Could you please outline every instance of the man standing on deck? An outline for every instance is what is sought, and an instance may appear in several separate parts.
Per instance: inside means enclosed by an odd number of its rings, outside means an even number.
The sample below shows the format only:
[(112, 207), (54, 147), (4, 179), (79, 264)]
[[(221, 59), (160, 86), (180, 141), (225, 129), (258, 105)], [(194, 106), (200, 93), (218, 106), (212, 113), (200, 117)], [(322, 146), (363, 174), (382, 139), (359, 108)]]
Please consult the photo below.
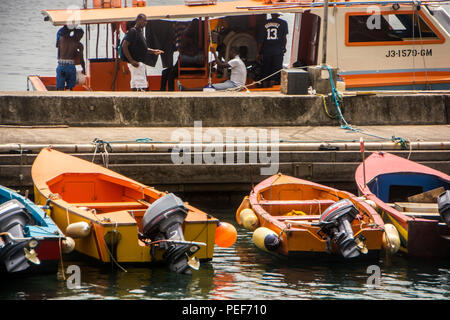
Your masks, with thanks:
[[(79, 28), (72, 30), (66, 28), (60, 30), (57, 40), (58, 56), (58, 65), (56, 71), (56, 84), (57, 90), (65, 90), (63, 89), (73, 90), (76, 83), (76, 64), (81, 64), (82, 68), (82, 73), (85, 74), (85, 64), (83, 56), (83, 52), (84, 48), (80, 41), (84, 34), (83, 30)], [(69, 35), (73, 32), (73, 36)]]
[[(261, 28), (258, 33), (258, 49), (257, 60), (262, 62), (263, 79), (273, 74), (282, 69), (284, 53), (286, 52), (286, 47), (288, 28), (287, 22), (279, 18), (280, 14), (276, 13), (271, 14), (271, 19), (267, 20), (265, 24)], [(276, 84), (280, 84), (280, 71), (278, 73), (263, 81), (263, 87), (270, 87)]]
[(136, 19), (135, 26), (129, 29), (123, 42), (122, 48), (124, 56), (124, 60), (127, 61), (131, 76), (130, 86), (133, 91), (148, 91), (148, 86), (146, 70), (146, 66), (143, 62), (148, 52), (149, 53), (157, 55), (164, 53), (162, 50), (148, 48), (147, 45), (143, 30), (147, 23), (147, 18), (145, 14), (139, 14)]

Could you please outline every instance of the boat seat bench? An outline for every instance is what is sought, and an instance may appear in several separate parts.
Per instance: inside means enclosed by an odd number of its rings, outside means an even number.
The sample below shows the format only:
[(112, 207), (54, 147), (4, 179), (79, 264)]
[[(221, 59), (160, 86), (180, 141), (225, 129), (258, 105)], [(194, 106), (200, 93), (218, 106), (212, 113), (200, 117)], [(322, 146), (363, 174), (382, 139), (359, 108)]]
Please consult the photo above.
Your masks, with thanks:
[(113, 208), (130, 209), (147, 207), (143, 204), (138, 202), (93, 202), (87, 203), (74, 203), (72, 204), (78, 207), (85, 207), (98, 209)]
[(436, 203), (420, 203), (400, 202), (394, 202), (394, 206), (393, 204), (394, 209), (395, 209), (404, 213), (409, 212), (410, 212), (433, 213), (438, 214), (438, 204)]
[(442, 220), (442, 219), (439, 213), (435, 213), (419, 212), (401, 212), (405, 215), (409, 217), (416, 218), (430, 219), (437, 220)]
[(289, 220), (318, 220), (320, 217), (320, 215), (300, 215), (296, 216), (292, 215), (294, 216), (277, 216), (273, 217), (280, 221)]

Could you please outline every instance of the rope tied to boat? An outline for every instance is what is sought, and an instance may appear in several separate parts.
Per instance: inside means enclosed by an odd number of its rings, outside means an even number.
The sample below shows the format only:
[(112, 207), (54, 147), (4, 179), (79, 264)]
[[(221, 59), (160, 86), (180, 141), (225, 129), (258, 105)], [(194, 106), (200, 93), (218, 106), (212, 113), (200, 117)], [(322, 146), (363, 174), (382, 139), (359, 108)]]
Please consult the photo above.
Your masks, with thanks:
[(258, 84), (262, 84), (262, 82), (279, 73), (284, 69), (282, 68), (277, 71), (259, 80), (253, 82), (249, 84), (246, 84), (232, 88), (229, 88), (223, 91), (240, 91), (244, 89), (247, 91), (245, 92), (249, 92), (251, 91), (247, 88)]
[(402, 149), (408, 149), (408, 144), (410, 144), (410, 142), (401, 137), (397, 137), (393, 135), (392, 137), (392, 141), (401, 145)]
[(102, 150), (101, 153), (102, 158), (104, 166), (108, 169), (109, 163), (109, 153), (107, 152), (112, 152), (112, 147), (110, 143), (110, 142), (95, 138), (92, 142), (95, 146), (94, 154), (91, 162), (94, 162), (97, 152), (97, 151)]
[[(343, 103), (343, 96), (339, 92), (336, 87), (333, 80), (331, 68), (327, 65), (322, 65), (321, 68), (328, 70), (331, 89), (331, 99), (335, 106), (335, 118), (339, 121), (341, 128), (373, 137), (380, 139), (384, 141), (391, 141), (395, 143), (399, 143), (403, 150), (409, 149), (407, 146), (409, 142), (411, 148), (409, 141), (401, 137), (397, 137), (393, 135), (391, 138), (387, 138), (383, 137), (373, 134), (365, 132), (363, 129), (355, 128), (348, 123), (344, 117), (340, 105), (344, 104)], [(327, 115), (330, 116), (325, 104), (325, 108)], [(322, 94), (318, 96), (322, 96), (323, 101), (325, 102), (325, 98)]]
[(59, 251), (60, 255), (61, 269), (62, 276), (64, 281), (66, 280), (65, 273), (63, 258), (62, 249), (62, 235), (60, 235), (59, 240)]
[[(115, 258), (111, 251), (110, 252), (109, 247), (107, 244), (103, 247), (105, 247), (110, 257), (112, 263), (114, 264), (122, 270), (122, 271), (127, 272), (127, 270), (121, 266)], [(118, 222), (115, 222), (114, 231), (115, 232), (117, 232)], [(114, 243), (112, 246), (113, 247)]]

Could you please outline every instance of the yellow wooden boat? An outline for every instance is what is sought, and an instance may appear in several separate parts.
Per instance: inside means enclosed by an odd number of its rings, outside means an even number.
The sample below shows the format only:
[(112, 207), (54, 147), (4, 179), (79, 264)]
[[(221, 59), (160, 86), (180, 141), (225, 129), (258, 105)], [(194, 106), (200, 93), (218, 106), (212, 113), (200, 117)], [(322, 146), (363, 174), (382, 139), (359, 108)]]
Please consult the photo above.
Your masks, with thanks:
[(47, 203), (51, 208), (50, 213), (53, 220), (67, 235), (75, 239), (75, 250), (83, 254), (103, 262), (124, 263), (145, 263), (164, 260), (168, 262), (172, 271), (189, 273), (188, 265), (194, 269), (198, 268), (199, 260), (209, 260), (213, 258), (216, 230), (219, 220), (183, 202), (174, 195), (156, 190), (91, 162), (47, 148), (44, 148), (38, 155), (32, 167), (32, 175), (35, 191), (35, 202), (42, 205)]

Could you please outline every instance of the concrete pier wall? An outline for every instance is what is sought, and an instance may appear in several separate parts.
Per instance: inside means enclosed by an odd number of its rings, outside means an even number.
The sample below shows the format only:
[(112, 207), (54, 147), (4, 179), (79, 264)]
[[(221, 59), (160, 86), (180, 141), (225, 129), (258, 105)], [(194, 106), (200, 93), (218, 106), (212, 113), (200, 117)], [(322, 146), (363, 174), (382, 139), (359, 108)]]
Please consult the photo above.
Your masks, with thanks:
[[(185, 192), (202, 192), (215, 191), (219, 192), (242, 191), (249, 191), (253, 185), (268, 177), (262, 173), (261, 168), (268, 168), (268, 164), (248, 163), (249, 153), (245, 152), (245, 163), (217, 164), (173, 164), (170, 153), (143, 153), (109, 153), (108, 158), (108, 168), (121, 174), (147, 185), (158, 186), (165, 190)], [(277, 165), (278, 172), (323, 184), (349, 190), (356, 189), (354, 178), (354, 173), (361, 160), (361, 155), (358, 149), (349, 151), (284, 151), (279, 154), (279, 161)], [(32, 189), (31, 168), (36, 157), (36, 153), (24, 154), (5, 154), (0, 154), (0, 184), (20, 189)], [(446, 150), (416, 150), (411, 153), (407, 150), (390, 150), (389, 152), (444, 172), (450, 172), (450, 152)], [(105, 166), (104, 155), (89, 153), (71, 153), (85, 160)]]
[[(104, 92), (88, 93), (66, 92), (0, 92), (0, 123), (4, 125), (22, 125), (26, 126), (47, 125), (69, 125), (73, 127), (98, 126), (176, 127), (192, 126), (194, 121), (201, 120), (204, 127), (248, 126), (298, 126), (303, 125), (312, 126), (339, 125), (338, 120), (327, 115), (325, 107), (332, 116), (336, 113), (329, 97), (325, 99), (325, 105), (322, 96), (293, 96), (276, 93), (235, 93), (231, 92), (219, 93), (130, 93), (126, 92), (116, 93)], [(366, 95), (344, 96), (342, 107), (343, 115), (348, 123), (354, 125), (417, 125), (450, 124), (450, 93), (430, 94), (405, 94)]]

